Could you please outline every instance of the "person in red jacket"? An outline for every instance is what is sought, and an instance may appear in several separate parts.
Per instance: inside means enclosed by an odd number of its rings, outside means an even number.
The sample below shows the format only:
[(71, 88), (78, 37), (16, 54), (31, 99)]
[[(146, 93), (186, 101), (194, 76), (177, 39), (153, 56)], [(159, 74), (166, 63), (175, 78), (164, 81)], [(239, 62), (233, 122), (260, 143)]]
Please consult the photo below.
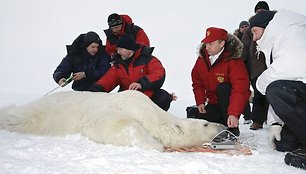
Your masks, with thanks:
[(152, 101), (158, 105), (161, 108), (166, 111), (168, 110), (172, 101), (176, 99), (176, 96), (171, 95), (166, 91), (161, 88), (164, 82), (165, 78), (165, 70), (163, 66), (159, 60), (155, 57), (151, 55), (154, 48), (142, 46), (138, 45), (131, 34), (125, 34), (121, 36), (117, 43), (117, 54), (113, 56), (114, 62), (113, 66), (108, 70), (106, 74), (97, 81), (90, 91), (97, 92), (109, 92), (119, 85), (121, 86), (119, 91), (126, 90), (139, 90), (152, 99)]
[(150, 46), (150, 42), (148, 37), (147, 35), (142, 28), (138, 26), (133, 23), (131, 18), (127, 15), (119, 15), (116, 13), (114, 13), (110, 15), (109, 14), (108, 21), (109, 28), (105, 30), (104, 31), (107, 38), (106, 43), (106, 52), (110, 55), (112, 56), (117, 53), (116, 47), (117, 48), (116, 44), (119, 38), (126, 33), (128, 33), (132, 35), (136, 41), (137, 44), (145, 46)]
[(238, 126), (239, 118), (250, 96), (248, 72), (244, 63), (240, 56), (242, 49), (242, 44), (236, 36), (228, 35), (227, 31), (221, 28), (210, 27), (206, 31), (206, 36), (202, 41), (202, 45), (200, 49), (200, 54), (192, 70), (192, 85), (195, 98), (199, 113), (197, 118), (208, 120), (208, 121), (220, 123), (228, 127), (228, 130), (237, 136), (241, 135)]

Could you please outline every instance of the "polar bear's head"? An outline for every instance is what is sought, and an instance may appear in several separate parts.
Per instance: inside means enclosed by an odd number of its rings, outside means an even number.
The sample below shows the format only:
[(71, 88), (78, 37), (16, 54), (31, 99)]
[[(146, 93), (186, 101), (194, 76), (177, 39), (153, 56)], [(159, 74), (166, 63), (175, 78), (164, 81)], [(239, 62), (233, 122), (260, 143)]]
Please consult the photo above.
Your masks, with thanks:
[(168, 147), (173, 147), (177, 148), (182, 147), (201, 146), (205, 143), (209, 143), (212, 139), (215, 136), (223, 130), (227, 128), (221, 124), (209, 122), (205, 120), (195, 119), (184, 119), (182, 120), (181, 120), (180, 124), (175, 124), (171, 125), (174, 134), (177, 134), (172, 136), (172, 138), (167, 138), (171, 141), (169, 142), (164, 142), (164, 144)]

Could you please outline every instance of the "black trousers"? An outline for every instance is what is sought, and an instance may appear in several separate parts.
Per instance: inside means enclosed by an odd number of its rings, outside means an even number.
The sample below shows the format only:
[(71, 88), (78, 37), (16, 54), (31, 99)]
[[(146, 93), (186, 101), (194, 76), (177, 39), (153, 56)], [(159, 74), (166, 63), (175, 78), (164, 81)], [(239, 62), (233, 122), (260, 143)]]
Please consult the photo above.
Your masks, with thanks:
[(253, 104), (252, 109), (252, 118), (253, 122), (260, 123), (258, 124), (263, 124), (264, 122), (267, 118), (268, 107), (269, 105), (265, 95), (262, 95), (257, 89), (256, 84), (257, 78), (253, 78), (255, 79), (251, 79), (251, 83), (252, 87), (254, 90)]
[(219, 84), (216, 90), (217, 91), (218, 103), (216, 104), (208, 104), (205, 106), (205, 110), (208, 112), (204, 114), (198, 112), (197, 107), (194, 115), (191, 114), (190, 113), (188, 117), (188, 107), (187, 110), (187, 117), (189, 118), (193, 118), (204, 119), (208, 121), (213, 122), (220, 123), (227, 127), (228, 111), (229, 102), (232, 88), (230, 84), (223, 83)]
[(252, 118), (252, 114), (251, 110), (250, 103), (248, 100), (247, 103), (245, 107), (243, 112), (244, 118), (244, 120), (251, 120)]
[(303, 146), (306, 147), (306, 84), (300, 81), (277, 80), (273, 82), (267, 87), (266, 94), (267, 99), (269, 103), (272, 107), (277, 116), (280, 117), (287, 127)]
[(168, 111), (170, 107), (170, 103), (172, 102), (173, 96), (163, 89), (159, 89), (159, 90), (154, 91), (154, 93), (151, 99), (152, 101), (162, 109), (166, 111)]

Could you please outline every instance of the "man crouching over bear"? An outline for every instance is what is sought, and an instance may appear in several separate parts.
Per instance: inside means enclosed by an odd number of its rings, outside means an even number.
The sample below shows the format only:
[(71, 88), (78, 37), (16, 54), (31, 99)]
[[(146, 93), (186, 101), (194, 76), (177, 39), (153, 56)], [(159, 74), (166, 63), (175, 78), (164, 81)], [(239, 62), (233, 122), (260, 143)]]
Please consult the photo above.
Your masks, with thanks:
[(165, 70), (163, 66), (159, 60), (155, 57), (151, 55), (154, 48), (143, 46), (138, 45), (132, 35), (128, 34), (123, 34), (119, 39), (117, 43), (117, 53), (112, 58), (113, 62), (113, 66), (108, 70), (106, 74), (101, 77), (89, 91), (96, 92), (110, 92), (119, 85), (120, 87), (119, 91), (128, 90), (139, 90), (152, 99), (152, 101), (156, 104), (161, 108), (166, 111), (168, 110), (172, 101), (177, 99), (174, 94), (169, 94), (168, 92), (161, 88), (165, 80)]

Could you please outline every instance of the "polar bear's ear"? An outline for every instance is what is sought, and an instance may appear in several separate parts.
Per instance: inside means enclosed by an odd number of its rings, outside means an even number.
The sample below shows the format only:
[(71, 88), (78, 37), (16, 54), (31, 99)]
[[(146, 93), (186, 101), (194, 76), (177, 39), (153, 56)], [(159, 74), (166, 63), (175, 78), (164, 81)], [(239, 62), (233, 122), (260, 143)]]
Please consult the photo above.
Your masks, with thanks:
[(207, 127), (209, 124), (209, 122), (205, 120), (204, 121), (206, 122), (203, 123), (204, 127)]

